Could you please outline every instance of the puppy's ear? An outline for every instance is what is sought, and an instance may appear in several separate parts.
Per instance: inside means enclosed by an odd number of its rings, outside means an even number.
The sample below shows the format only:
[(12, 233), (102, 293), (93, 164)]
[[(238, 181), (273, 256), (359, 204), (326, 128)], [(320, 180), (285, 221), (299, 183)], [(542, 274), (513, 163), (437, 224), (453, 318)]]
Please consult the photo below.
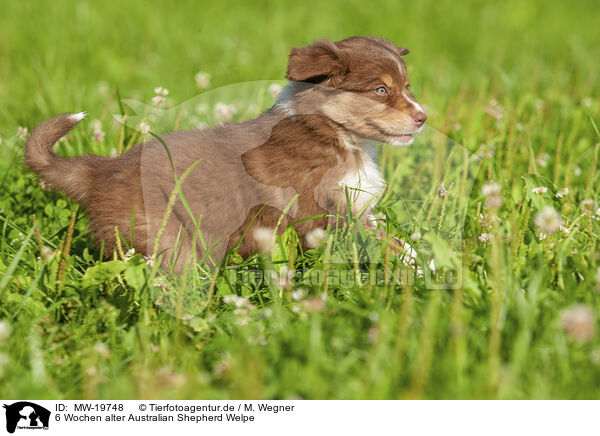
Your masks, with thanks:
[(329, 40), (320, 40), (308, 46), (293, 48), (290, 53), (286, 77), (289, 81), (300, 81), (314, 83), (319, 83), (329, 79), (339, 79), (347, 69), (340, 49), (334, 43)]

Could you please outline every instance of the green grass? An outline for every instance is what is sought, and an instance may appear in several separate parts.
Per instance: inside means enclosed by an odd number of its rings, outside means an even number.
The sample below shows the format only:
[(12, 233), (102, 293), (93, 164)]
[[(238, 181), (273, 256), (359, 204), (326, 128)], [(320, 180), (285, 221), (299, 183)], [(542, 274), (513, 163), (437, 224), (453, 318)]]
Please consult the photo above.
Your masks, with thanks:
[[(600, 398), (600, 339), (595, 333), (599, 311), (599, 214), (586, 214), (584, 199), (599, 202), (598, 135), (593, 123), (600, 124), (599, 72), (596, 5), (593, 1), (555, 2), (379, 2), (220, 2), (212, 4), (93, 1), (3, 1), (0, 28), (0, 319), (0, 398)], [(288, 267), (306, 271), (354, 272), (352, 244), (362, 233), (337, 233), (319, 249), (300, 254), (289, 231), (271, 258), (256, 256), (226, 270), (195, 270), (172, 281), (161, 271), (148, 271), (141, 256), (101, 263), (98, 248), (92, 245), (84, 213), (61, 195), (43, 191), (22, 164), (23, 140), (16, 135), (19, 126), (31, 128), (57, 113), (88, 111), (88, 119), (99, 119), (106, 134), (103, 143), (93, 141), (91, 121), (83, 122), (58, 149), (66, 156), (90, 151), (106, 155), (120, 149), (121, 128), (110, 119), (119, 112), (117, 96), (149, 102), (157, 85), (170, 89), (169, 102), (177, 105), (199, 94), (193, 76), (199, 71), (210, 72), (212, 88), (248, 81), (283, 79), (289, 49), (325, 37), (337, 39), (356, 34), (382, 35), (412, 51), (406, 58), (413, 91), (428, 112), (430, 129), (409, 149), (384, 148), (380, 156), (390, 188), (381, 204), (395, 233), (406, 239), (417, 230), (424, 236), (415, 246), (447, 267), (460, 265), (462, 287), (452, 290), (432, 290), (419, 278), (412, 287), (381, 284), (347, 285), (333, 278), (324, 285), (297, 285), (294, 293), (269, 281), (232, 284), (231, 275)], [(558, 232), (540, 241), (535, 215), (548, 205), (560, 211), (569, 235)], [(501, 184), (502, 207), (489, 210), (480, 189), (492, 181)], [(376, 270), (393, 271), (401, 262), (384, 256), (371, 263)], [(61, 250), (72, 233), (69, 256), (61, 266)], [(445, 198), (435, 196), (441, 181), (451, 189)], [(590, 318), (571, 311), (582, 304), (593, 314)], [(190, 113), (181, 119), (181, 128), (197, 121)], [(569, 313), (581, 321), (578, 330), (569, 323)], [(553, 194), (566, 186), (570, 193), (561, 199)], [(495, 236), (489, 243), (480, 242), (482, 232)], [(547, 187), (545, 195), (530, 192), (536, 186)], [(379, 247), (357, 256), (378, 256)], [(68, 223), (77, 210), (72, 232)]]

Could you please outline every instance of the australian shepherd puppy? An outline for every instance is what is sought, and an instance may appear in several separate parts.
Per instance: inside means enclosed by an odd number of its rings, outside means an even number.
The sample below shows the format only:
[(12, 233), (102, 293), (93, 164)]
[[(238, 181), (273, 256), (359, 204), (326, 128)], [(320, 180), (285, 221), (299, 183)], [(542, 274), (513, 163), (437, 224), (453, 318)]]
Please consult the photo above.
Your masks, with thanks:
[[(182, 266), (190, 254), (209, 255), (216, 264), (229, 249), (235, 248), (241, 256), (248, 256), (258, 250), (252, 234), (259, 227), (284, 229), (292, 224), (302, 237), (317, 227), (323, 228), (340, 221), (334, 216), (349, 209), (368, 227), (373, 228), (372, 208), (385, 183), (374, 161), (373, 145), (380, 142), (403, 147), (412, 143), (415, 135), (423, 129), (426, 115), (410, 92), (404, 56), (408, 51), (381, 37), (352, 37), (341, 41), (320, 40), (308, 46), (291, 49), (286, 77), (291, 82), (281, 93), (275, 105), (256, 119), (240, 123), (228, 123), (209, 129), (173, 132), (162, 137), (164, 144), (157, 140), (148, 141), (116, 157), (104, 157), (90, 154), (71, 158), (60, 157), (52, 151), (55, 143), (81, 121), (85, 114), (63, 114), (42, 123), (32, 132), (25, 146), (26, 163), (47, 188), (62, 192), (82, 205), (90, 219), (90, 227), (97, 241), (104, 241), (106, 253), (111, 254), (115, 245), (115, 226), (126, 241), (132, 240), (136, 252), (151, 255), (165, 254), (164, 259), (176, 257)], [(177, 181), (190, 168), (178, 191), (169, 215), (165, 214)]]

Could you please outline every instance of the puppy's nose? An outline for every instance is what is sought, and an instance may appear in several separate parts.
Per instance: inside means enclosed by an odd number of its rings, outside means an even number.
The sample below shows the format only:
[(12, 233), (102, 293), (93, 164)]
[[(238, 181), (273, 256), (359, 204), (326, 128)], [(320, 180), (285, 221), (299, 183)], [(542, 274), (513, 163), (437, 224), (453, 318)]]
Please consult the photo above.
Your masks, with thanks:
[(425, 122), (427, 118), (427, 116), (424, 112), (420, 111), (412, 115), (412, 117), (414, 121), (419, 127), (423, 125)]

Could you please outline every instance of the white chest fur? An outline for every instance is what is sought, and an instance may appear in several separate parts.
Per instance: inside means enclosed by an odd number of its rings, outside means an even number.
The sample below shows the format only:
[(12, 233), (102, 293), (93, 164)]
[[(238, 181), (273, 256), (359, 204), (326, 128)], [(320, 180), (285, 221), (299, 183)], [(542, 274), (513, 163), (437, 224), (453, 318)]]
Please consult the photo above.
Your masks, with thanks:
[[(360, 150), (361, 162), (355, 169), (349, 170), (339, 182), (339, 186), (348, 188), (348, 193), (355, 213), (364, 213), (369, 214), (376, 204), (378, 197), (384, 189), (385, 182), (374, 160), (374, 151), (372, 143), (359, 147)], [(355, 148), (357, 148), (355, 144), (350, 144)]]

